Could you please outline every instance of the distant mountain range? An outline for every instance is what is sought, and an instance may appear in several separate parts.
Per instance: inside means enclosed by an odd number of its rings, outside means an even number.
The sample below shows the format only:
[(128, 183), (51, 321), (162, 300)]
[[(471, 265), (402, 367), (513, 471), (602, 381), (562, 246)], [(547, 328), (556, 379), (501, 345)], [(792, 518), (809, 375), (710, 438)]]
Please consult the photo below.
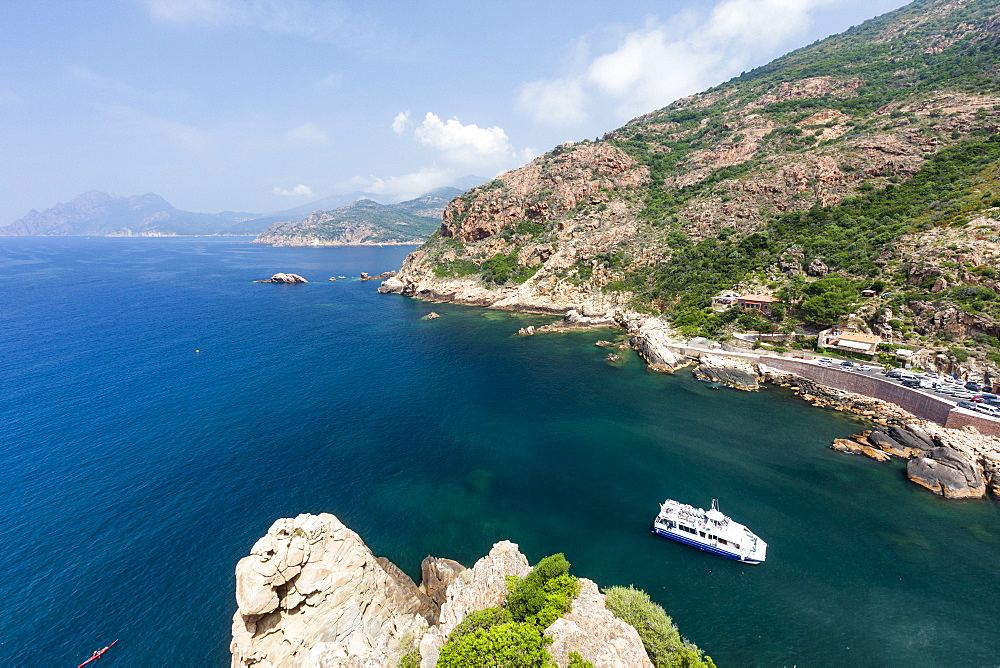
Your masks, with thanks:
[(19, 220), (0, 229), (0, 236), (151, 236), (225, 234), (234, 226), (260, 216), (258, 214), (243, 212), (224, 212), (216, 214), (197, 213), (178, 210), (160, 196), (152, 193), (126, 197), (98, 191), (87, 191), (67, 203), (60, 203), (42, 212), (33, 210)]
[(300, 246), (421, 243), (440, 227), (442, 212), (448, 203), (464, 191), (458, 188), (447, 187), (435, 190), (418, 198), (396, 204), (384, 205), (370, 199), (362, 199), (331, 210), (317, 210), (302, 220), (276, 223), (262, 232), (254, 242), (282, 246)]
[[(453, 192), (452, 197), (488, 180), (470, 175), (457, 180), (453, 187), (445, 188), (401, 204), (377, 202), (385, 197), (374, 193), (357, 192), (327, 197), (293, 208), (267, 214), (245, 212), (197, 213), (177, 209), (161, 196), (151, 193), (142, 195), (124, 196), (93, 190), (40, 212), (34, 209), (17, 221), (0, 229), (0, 236), (164, 236), (187, 235), (257, 235), (276, 224), (302, 221), (316, 212), (342, 209), (357, 201), (367, 201), (389, 208), (400, 207), (399, 214), (419, 218), (436, 217), (434, 228), (439, 223), (444, 204), (438, 207), (437, 200)], [(360, 223), (369, 224), (373, 221), (371, 207), (366, 205), (356, 208)], [(411, 233), (427, 221), (422, 220), (405, 220)], [(341, 226), (350, 227), (349, 212), (338, 214)], [(422, 209), (416, 203), (429, 197)]]

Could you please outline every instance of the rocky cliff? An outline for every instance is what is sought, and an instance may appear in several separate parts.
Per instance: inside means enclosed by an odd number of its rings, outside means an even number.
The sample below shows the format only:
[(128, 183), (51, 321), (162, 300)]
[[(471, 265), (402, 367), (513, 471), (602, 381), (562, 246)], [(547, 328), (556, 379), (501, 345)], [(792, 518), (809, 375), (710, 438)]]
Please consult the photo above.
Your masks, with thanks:
[[(818, 329), (856, 312), (866, 328), (896, 342), (927, 348), (942, 365), (972, 366), (1000, 375), (1000, 219), (1000, 82), (998, 78), (1000, 7), (998, 0), (919, 0), (906, 7), (799, 50), (722, 85), (636, 118), (598, 141), (565, 144), (449, 203), (438, 232), (404, 262), (401, 273), (382, 287), (384, 292), (511, 309), (603, 315), (618, 309), (658, 311), (688, 335), (723, 336), (738, 328), (792, 330), (805, 324)], [(748, 323), (712, 310), (710, 297), (725, 289), (778, 295), (790, 306), (772, 317)], [(830, 278), (837, 278), (842, 299), (829, 301)]]
[[(513, 542), (499, 542), (470, 569), (452, 560), (429, 557), (421, 564), (422, 581), (419, 586), (385, 558), (376, 558), (359, 537), (330, 513), (277, 520), (236, 567), (236, 596), (238, 609), (233, 619), (232, 666), (263, 668), (281, 666), (317, 667), (394, 666), (404, 656), (419, 653), (421, 666), (433, 666), (449, 634), (471, 612), (505, 603), (508, 576), (524, 576), (530, 569), (528, 561)], [(573, 599), (572, 610), (544, 630), (551, 639), (550, 652), (558, 665), (566, 666), (573, 651), (597, 666), (651, 666), (637, 631), (605, 609), (604, 597), (593, 582), (581, 578), (581, 592)]]

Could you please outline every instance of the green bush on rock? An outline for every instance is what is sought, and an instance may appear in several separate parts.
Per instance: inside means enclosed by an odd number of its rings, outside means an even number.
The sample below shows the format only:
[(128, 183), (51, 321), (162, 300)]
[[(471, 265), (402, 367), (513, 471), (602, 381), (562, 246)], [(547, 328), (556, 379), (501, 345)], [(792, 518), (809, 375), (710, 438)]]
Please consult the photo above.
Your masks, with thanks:
[(570, 609), (572, 600), (580, 591), (578, 579), (568, 574), (570, 565), (562, 553), (547, 557), (539, 562), (524, 579), (511, 578), (508, 585), (510, 591), (507, 601), (507, 608), (516, 620), (534, 623), (544, 629)]
[(547, 640), (542, 634), (542, 630), (536, 626), (528, 623), (509, 622), (486, 628), (479, 628), (447, 643), (441, 648), (437, 664), (438, 668), (466, 668), (474, 666), (507, 667), (513, 668), (528, 667), (547, 667), (554, 666), (545, 647)]
[(694, 645), (684, 641), (681, 637), (677, 628), (662, 607), (652, 602), (648, 593), (631, 587), (612, 587), (605, 591), (607, 608), (618, 617), (635, 628), (639, 634), (649, 657), (653, 664), (658, 667), (699, 667), (714, 668), (714, 662)]

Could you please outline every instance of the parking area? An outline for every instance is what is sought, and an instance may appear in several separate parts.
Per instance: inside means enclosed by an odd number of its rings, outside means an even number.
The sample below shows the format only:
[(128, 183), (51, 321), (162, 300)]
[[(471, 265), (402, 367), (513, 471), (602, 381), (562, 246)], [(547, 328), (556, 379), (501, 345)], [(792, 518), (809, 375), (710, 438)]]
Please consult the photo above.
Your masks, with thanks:
[(896, 382), (914, 391), (929, 395), (982, 415), (1000, 420), (1000, 396), (991, 393), (979, 384), (960, 380), (934, 373), (919, 373), (904, 369), (894, 369), (887, 371), (879, 365), (829, 357), (819, 357), (810, 361), (818, 365)]

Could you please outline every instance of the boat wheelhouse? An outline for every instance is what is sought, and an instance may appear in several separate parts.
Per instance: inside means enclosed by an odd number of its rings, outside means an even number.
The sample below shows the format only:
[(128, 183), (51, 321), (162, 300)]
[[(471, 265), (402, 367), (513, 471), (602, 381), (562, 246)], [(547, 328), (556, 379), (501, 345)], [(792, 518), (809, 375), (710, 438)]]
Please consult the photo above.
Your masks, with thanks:
[(763, 562), (766, 557), (767, 544), (742, 524), (735, 522), (719, 511), (715, 499), (708, 511), (668, 499), (661, 505), (660, 512), (654, 521), (653, 532), (659, 535), (700, 549), (721, 556), (746, 563), (755, 564)]

